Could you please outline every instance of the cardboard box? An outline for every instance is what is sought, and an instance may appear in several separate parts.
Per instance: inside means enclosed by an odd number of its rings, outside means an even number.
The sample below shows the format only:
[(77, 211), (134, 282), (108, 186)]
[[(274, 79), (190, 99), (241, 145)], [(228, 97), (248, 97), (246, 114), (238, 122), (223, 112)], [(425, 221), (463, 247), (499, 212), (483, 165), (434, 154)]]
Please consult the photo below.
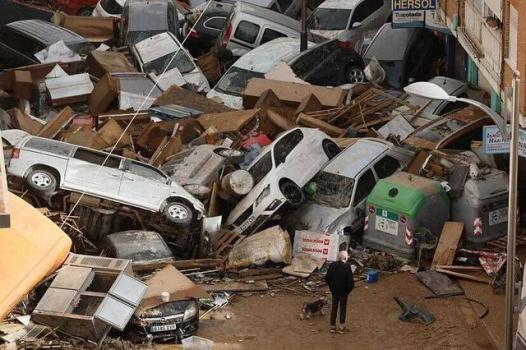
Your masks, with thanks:
[(23, 71), (17, 70), (13, 72), (13, 95), (18, 98), (27, 100), (31, 99), (33, 84), (33, 82), (30, 71)]
[(88, 100), (90, 110), (93, 116), (97, 116), (102, 113), (108, 111), (112, 104), (118, 96), (120, 88), (119, 80), (114, 78), (109, 74), (105, 74), (99, 81), (95, 86)]
[(253, 108), (261, 95), (268, 90), (272, 90), (279, 100), (288, 105), (296, 107), (305, 99), (312, 94), (318, 99), (322, 106), (329, 108), (337, 107), (342, 105), (346, 96), (346, 91), (339, 88), (331, 88), (313, 85), (302, 84), (285, 82), (281, 81), (258, 78), (251, 78), (243, 94), (243, 105), (245, 109)]
[(91, 75), (101, 78), (108, 73), (137, 72), (137, 70), (122, 53), (106, 51), (102, 51), (94, 50), (87, 56), (86, 63), (88, 71)]
[(295, 234), (293, 248), (293, 257), (301, 253), (306, 253), (315, 257), (327, 260), (328, 261), (336, 261), (340, 246), (345, 243), (347, 248), (350, 240), (348, 236), (333, 234), (326, 234), (308, 231), (296, 231)]

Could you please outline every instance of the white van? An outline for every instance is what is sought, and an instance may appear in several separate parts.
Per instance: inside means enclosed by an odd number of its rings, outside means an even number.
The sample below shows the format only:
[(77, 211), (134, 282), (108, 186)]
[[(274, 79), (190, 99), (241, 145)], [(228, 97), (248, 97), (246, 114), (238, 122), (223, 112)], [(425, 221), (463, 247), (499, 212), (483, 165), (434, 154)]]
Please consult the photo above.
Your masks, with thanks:
[(218, 44), (232, 51), (233, 55), (238, 57), (267, 42), (282, 37), (300, 38), (301, 25), (300, 22), (285, 15), (259, 6), (239, 1), (232, 9), (227, 19), (226, 25), (218, 39)]
[(300, 43), (298, 39), (294, 38), (278, 38), (252, 50), (237, 60), (225, 73), (213, 89), (208, 92), (207, 97), (217, 99), (230, 108), (238, 109), (242, 109), (242, 94), (250, 78), (264, 78), (264, 74), (271, 70), (278, 62), (285, 62), (300, 52)]

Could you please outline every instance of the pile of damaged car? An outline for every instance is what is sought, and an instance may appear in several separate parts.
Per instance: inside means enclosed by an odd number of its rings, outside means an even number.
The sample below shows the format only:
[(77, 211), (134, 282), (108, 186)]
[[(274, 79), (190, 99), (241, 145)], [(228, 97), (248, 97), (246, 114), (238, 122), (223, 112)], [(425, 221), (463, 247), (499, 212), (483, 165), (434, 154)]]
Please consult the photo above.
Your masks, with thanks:
[(523, 342), (522, 275), (526, 244), (524, 178), (525, 134), (517, 120), (524, 111), (519, 73), (524, 66), (517, 29), (521, 12), (510, 2), (466, 0), (460, 7), (436, 1), (340, 0), (51, 0), (44, 2), (7, 0), (0, 7), (0, 136), (3, 145), (0, 160), (0, 349), (312, 349), (345, 348), (367, 349), (392, 348), (509, 349), (510, 338)]

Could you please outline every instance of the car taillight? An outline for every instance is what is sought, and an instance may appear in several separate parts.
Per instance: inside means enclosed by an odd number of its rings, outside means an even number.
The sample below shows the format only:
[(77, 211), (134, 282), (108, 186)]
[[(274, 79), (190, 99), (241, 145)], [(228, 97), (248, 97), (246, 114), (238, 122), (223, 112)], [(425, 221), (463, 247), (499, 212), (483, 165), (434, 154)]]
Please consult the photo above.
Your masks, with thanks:
[(223, 47), (226, 47), (229, 41), (232, 30), (232, 26), (231, 23), (229, 23), (225, 31), (223, 38)]
[(369, 210), (368, 208), (370, 214), (374, 214), (375, 212), (375, 207), (373, 206), (369, 206)]
[(199, 34), (195, 29), (191, 29), (189, 34), (190, 38), (197, 40), (200, 39), (200, 35)]
[(13, 159), (17, 159), (19, 158), (20, 150), (19, 148), (14, 148), (11, 153), (11, 158)]
[(353, 50), (353, 46), (351, 42), (349, 41), (342, 41), (338, 40), (337, 43), (338, 47), (339, 47), (346, 50)]

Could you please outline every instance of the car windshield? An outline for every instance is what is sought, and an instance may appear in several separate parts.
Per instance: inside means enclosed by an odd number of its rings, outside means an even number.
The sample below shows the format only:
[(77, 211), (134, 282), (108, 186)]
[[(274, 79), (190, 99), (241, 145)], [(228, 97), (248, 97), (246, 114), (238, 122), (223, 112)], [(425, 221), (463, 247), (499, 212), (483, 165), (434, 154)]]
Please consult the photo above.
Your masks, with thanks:
[(170, 64), (166, 71), (176, 68), (182, 73), (189, 73), (195, 69), (194, 65), (191, 60), (183, 49), (180, 49), (177, 53), (175, 58), (170, 62), (172, 58), (173, 53), (159, 58), (145, 64), (143, 68), (145, 72), (154, 73), (158, 75), (162, 73), (167, 65)]
[(351, 14), (352, 9), (339, 9), (319, 8), (314, 11), (310, 20), (311, 29), (322, 30), (342, 30), (347, 28), (348, 21)]
[(337, 174), (321, 171), (323, 172), (318, 173), (312, 181), (315, 191), (311, 196), (311, 200), (316, 203), (334, 208), (344, 208), (348, 207), (351, 199), (354, 183), (354, 179)]
[(155, 35), (161, 33), (166, 32), (166, 30), (154, 30), (150, 31), (128, 31), (126, 40), (127, 44), (132, 45), (138, 43)]
[(272, 160), (271, 153), (269, 150), (265, 155), (260, 158), (257, 162), (250, 166), (248, 172), (253, 176), (254, 184), (258, 184), (265, 176), (268, 172), (272, 170)]
[(432, 142), (438, 142), (459, 130), (467, 125), (467, 123), (461, 120), (448, 118), (430, 127), (422, 129), (414, 134), (414, 138), (415, 137), (426, 140)]
[(264, 74), (259, 72), (251, 71), (236, 67), (231, 67), (227, 72), (220, 80), (216, 87), (219, 91), (233, 95), (241, 95), (246, 87), (249, 79), (254, 78), (263, 78)]

